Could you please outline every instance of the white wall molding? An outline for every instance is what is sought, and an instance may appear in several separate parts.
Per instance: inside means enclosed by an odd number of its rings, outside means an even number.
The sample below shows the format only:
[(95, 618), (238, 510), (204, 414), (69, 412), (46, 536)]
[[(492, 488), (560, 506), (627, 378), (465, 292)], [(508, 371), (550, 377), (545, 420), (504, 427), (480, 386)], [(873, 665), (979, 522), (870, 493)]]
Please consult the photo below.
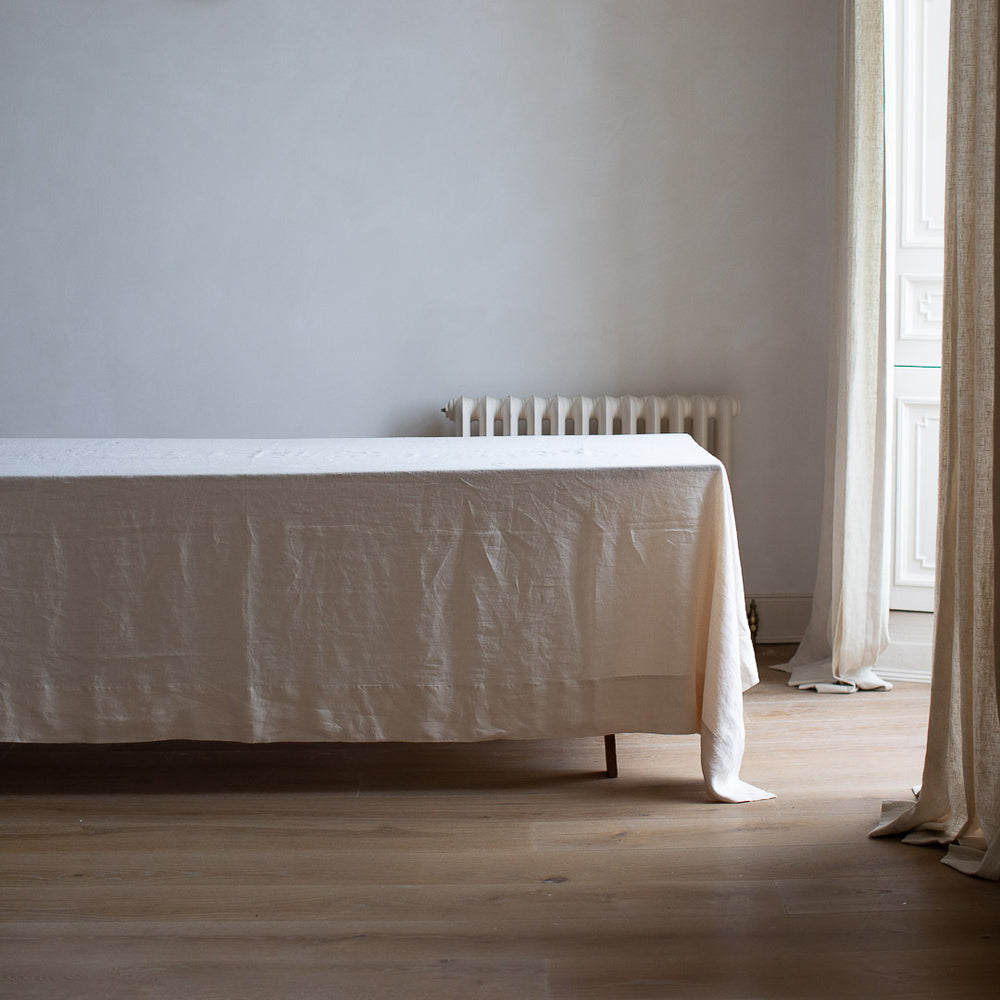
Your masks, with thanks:
[(946, 79), (947, 66), (928, 56), (929, 49), (948, 30), (949, 4), (946, 0), (924, 0), (919, 4), (907, 4), (903, 6), (904, 66), (902, 140), (905, 150), (902, 184), (902, 247), (942, 247), (944, 230), (944, 156), (944, 131), (946, 127)]
[(887, 297), (888, 359), (891, 367), (893, 497), (892, 502), (890, 608), (924, 613), (933, 610), (934, 556), (936, 533), (937, 479), (943, 285), (943, 237), (948, 48), (950, 0), (886, 0), (887, 273), (891, 275), (896, 294)]
[(925, 275), (903, 274), (900, 278), (900, 330), (899, 335), (901, 340), (915, 340), (940, 342), (942, 333), (943, 311), (943, 278), (939, 275)]
[(934, 580), (937, 513), (936, 494), (940, 410), (938, 400), (929, 397), (897, 396), (897, 474), (895, 503), (897, 512), (893, 582), (894, 587), (933, 587)]

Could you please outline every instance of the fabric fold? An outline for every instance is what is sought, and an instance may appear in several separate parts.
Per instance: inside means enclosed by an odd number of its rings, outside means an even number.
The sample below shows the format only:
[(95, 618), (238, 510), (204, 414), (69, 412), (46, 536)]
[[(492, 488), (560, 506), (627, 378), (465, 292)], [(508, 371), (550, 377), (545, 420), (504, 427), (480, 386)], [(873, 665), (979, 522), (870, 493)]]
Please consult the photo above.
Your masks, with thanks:
[(701, 763), (708, 796), (715, 801), (729, 803), (741, 803), (776, 798), (775, 794), (764, 790), (742, 780), (740, 774), (744, 743), (742, 726), (737, 730), (733, 727), (725, 736), (719, 736), (707, 725), (701, 728)]

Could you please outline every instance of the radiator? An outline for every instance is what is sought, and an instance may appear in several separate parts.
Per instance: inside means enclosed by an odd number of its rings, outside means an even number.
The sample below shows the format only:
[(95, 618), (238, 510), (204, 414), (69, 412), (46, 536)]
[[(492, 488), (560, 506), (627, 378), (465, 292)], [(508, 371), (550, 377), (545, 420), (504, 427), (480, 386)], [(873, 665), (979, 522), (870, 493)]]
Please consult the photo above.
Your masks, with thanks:
[(493, 397), (488, 395), (476, 398), (463, 396), (451, 400), (443, 411), (454, 423), (457, 436), (512, 436), (550, 434), (581, 434), (689, 433), (700, 445), (720, 459), (728, 469), (730, 460), (732, 420), (739, 412), (739, 401), (727, 396), (611, 396)]

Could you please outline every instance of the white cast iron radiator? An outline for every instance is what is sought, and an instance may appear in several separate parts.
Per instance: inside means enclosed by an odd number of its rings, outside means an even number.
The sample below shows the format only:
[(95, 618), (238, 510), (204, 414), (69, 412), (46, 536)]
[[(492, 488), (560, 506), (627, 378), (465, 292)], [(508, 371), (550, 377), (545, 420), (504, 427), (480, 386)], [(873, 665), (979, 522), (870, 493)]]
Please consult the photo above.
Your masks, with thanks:
[(463, 396), (454, 399), (442, 410), (454, 423), (457, 436), (500, 436), (581, 434), (688, 433), (703, 447), (729, 467), (732, 419), (739, 413), (739, 401), (727, 396), (611, 396), (493, 397), (488, 395), (476, 398)]

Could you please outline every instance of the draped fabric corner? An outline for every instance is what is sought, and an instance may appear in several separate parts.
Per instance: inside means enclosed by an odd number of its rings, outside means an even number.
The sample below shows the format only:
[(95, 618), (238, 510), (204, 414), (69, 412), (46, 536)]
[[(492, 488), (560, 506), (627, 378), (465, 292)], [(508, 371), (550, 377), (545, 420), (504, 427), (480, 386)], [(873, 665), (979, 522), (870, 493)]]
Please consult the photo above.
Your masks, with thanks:
[(949, 75), (943, 338), (937, 561), (937, 600), (931, 698), (923, 781), (916, 802), (888, 802), (873, 835), (903, 834), (906, 842), (950, 844), (944, 861), (961, 872), (1000, 880), (1000, 666), (997, 653), (997, 544), (1000, 515), (996, 480), (998, 407), (995, 362), (997, 339), (997, 158), (997, 116), (998, 0), (952, 0)]
[(873, 666), (888, 644), (888, 597), (883, 540), (886, 530), (886, 362), (885, 358), (883, 0), (842, 0), (838, 44), (838, 86), (837, 261), (828, 396), (825, 492), (817, 573), (811, 618), (800, 647), (786, 668), (791, 672), (789, 685), (838, 693), (892, 687), (876, 675)]

